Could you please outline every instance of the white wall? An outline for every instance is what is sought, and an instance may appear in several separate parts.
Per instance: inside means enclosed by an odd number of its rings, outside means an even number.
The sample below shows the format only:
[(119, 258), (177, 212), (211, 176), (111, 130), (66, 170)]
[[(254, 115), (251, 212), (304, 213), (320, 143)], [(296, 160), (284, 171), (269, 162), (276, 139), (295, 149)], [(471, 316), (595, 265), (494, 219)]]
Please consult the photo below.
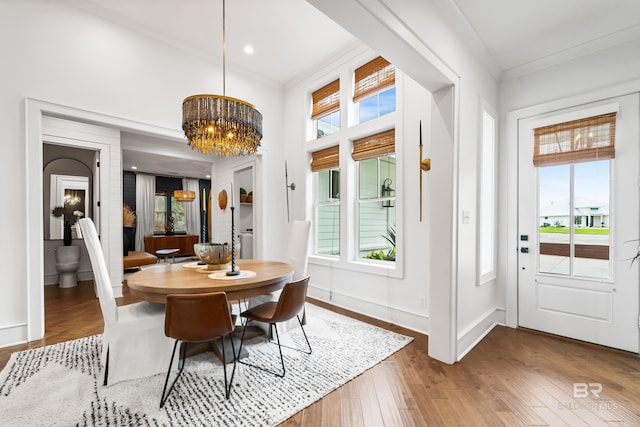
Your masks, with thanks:
[[(418, 209), (415, 190), (419, 173), (412, 168), (417, 164), (417, 118), (429, 115), (429, 108), (420, 106), (420, 91), (408, 84), (405, 96), (404, 136), (400, 142), (406, 160), (404, 164), (405, 187), (398, 203), (403, 203), (405, 227), (402, 236), (406, 256), (403, 278), (395, 279), (327, 266), (310, 265), (312, 287), (326, 289), (341, 289), (347, 296), (339, 302), (348, 308), (426, 332), (441, 326), (429, 321), (432, 314), (418, 305), (422, 295), (438, 295), (443, 301), (428, 301), (428, 305), (444, 305), (443, 310), (457, 310), (454, 325), (445, 325), (455, 337), (453, 359), (460, 357), (497, 323), (504, 321), (504, 313), (499, 309), (496, 283), (477, 286), (476, 273), (477, 239), (477, 195), (480, 103), (482, 98), (497, 111), (497, 83), (490, 73), (456, 33), (436, 1), (414, 1), (388, 0), (383, 3), (394, 10), (392, 14), (370, 2), (362, 3), (327, 0), (309, 0), (314, 4), (405, 72), (415, 82), (429, 89), (443, 87), (442, 79), (433, 73), (433, 67), (437, 68), (456, 84), (452, 111), (454, 118), (452, 162), (434, 160), (431, 173), (424, 174), (426, 184), (425, 197), (427, 206), (442, 202), (442, 209), (455, 208), (449, 233), (455, 242), (451, 245), (433, 237), (427, 225), (430, 220), (426, 215), (423, 223), (415, 222)], [(286, 131), (287, 155), (300, 161), (288, 161), (297, 165), (296, 176), (303, 176), (309, 164), (301, 146), (306, 136), (302, 114), (309, 110), (300, 91), (312, 88), (313, 78), (298, 86), (288, 88), (284, 116), (294, 119)], [(454, 252), (451, 258), (452, 267), (447, 276), (434, 277), (436, 282), (428, 282), (429, 270), (438, 267), (425, 262), (430, 254), (451, 246)], [(428, 182), (444, 167), (452, 177), (453, 187)], [(360, 7), (366, 8), (391, 35), (379, 29), (368, 31), (370, 16), (360, 13)], [(331, 80), (331, 70), (323, 70), (314, 77), (317, 88)], [(310, 195), (296, 194), (296, 215), (300, 215), (301, 203), (311, 204)], [(461, 210), (470, 211), (470, 224), (461, 224), (459, 220)], [(440, 293), (433, 293), (432, 286), (446, 286)], [(446, 292), (451, 292), (458, 302), (446, 299)], [(453, 358), (448, 355), (441, 359), (451, 362)], [(447, 144), (443, 141), (429, 141), (433, 144)], [(310, 178), (304, 179), (310, 189)], [(423, 108), (424, 116), (417, 112)], [(425, 156), (432, 155), (425, 149)]]
[(514, 130), (517, 123), (508, 121), (509, 113), (526, 114), (526, 110), (532, 108), (566, 108), (623, 94), (640, 91), (640, 55), (640, 39), (637, 39), (560, 64), (524, 74), (506, 76), (499, 84), (500, 128), (499, 197), (500, 238), (499, 243), (499, 305), (507, 309), (507, 323), (511, 326), (517, 326), (517, 223), (516, 219), (517, 209), (517, 141)]
[[(27, 205), (25, 179), (27, 159), (25, 152), (25, 97), (32, 98), (118, 118), (163, 129), (168, 133), (181, 132), (181, 104), (184, 97), (197, 93), (221, 91), (220, 65), (207, 62), (162, 43), (76, 9), (63, 2), (33, 0), (0, 2), (0, 38), (8, 42), (0, 44), (0, 55), (3, 59), (0, 83), (0, 114), (3, 118), (3, 154), (0, 158), (0, 173), (3, 181), (13, 183), (5, 189), (5, 200), (12, 200), (12, 209), (0, 209), (0, 222), (6, 224), (4, 238), (12, 244), (0, 247), (0, 266), (4, 285), (0, 287), (0, 346), (25, 341), (28, 312), (26, 257), (28, 253), (25, 240), (27, 221), (23, 213), (35, 207)], [(280, 87), (266, 85), (263, 80), (258, 85), (247, 77), (227, 71), (227, 95), (251, 101), (263, 114), (264, 146), (266, 150), (281, 141), (282, 113), (282, 97)], [(275, 225), (266, 231), (265, 242), (271, 241), (281, 230)]]
[[(428, 233), (440, 224), (418, 222), (415, 195), (417, 172), (413, 173), (410, 165), (417, 160), (417, 118), (431, 114), (427, 96), (414, 103), (405, 91), (405, 103), (424, 106), (408, 112), (401, 137), (406, 162), (404, 195), (398, 194), (404, 209), (405, 261), (402, 279), (328, 267), (312, 270), (313, 283), (340, 286), (348, 298), (340, 302), (353, 309), (423, 331), (429, 331), (429, 313), (415, 302), (433, 286), (443, 286), (443, 293), (451, 292), (458, 302), (444, 301), (444, 308), (457, 313), (451, 332), (459, 341), (454, 359), (494, 324), (497, 293), (493, 285), (475, 286), (477, 175), (476, 155), (479, 138), (480, 97), (496, 107), (497, 85), (489, 73), (450, 27), (433, 2), (388, 1), (397, 15), (378, 19), (389, 19), (389, 28), (397, 28), (396, 16), (411, 30), (392, 38), (374, 37), (365, 41), (407, 73), (416, 83), (432, 89), (442, 87), (445, 81), (456, 83), (453, 104), (442, 121), (450, 123), (451, 134), (433, 144), (449, 144), (447, 161), (432, 166), (447, 174), (450, 184), (442, 187), (427, 181), (426, 200), (447, 200), (446, 209), (456, 209), (447, 228), (445, 247), (453, 249), (441, 276), (424, 275), (424, 259), (442, 246), (437, 239), (429, 240)], [(170, 133), (180, 128), (182, 98), (191, 94), (220, 90), (221, 82), (219, 67), (59, 2), (36, 0), (27, 2), (13, 1), (0, 3), (0, 37), (13, 43), (2, 43), (0, 52), (6, 63), (0, 83), (0, 113), (5, 120), (3, 154), (0, 163), (3, 178), (25, 175), (24, 96), (167, 128)], [(227, 94), (252, 102), (264, 114), (264, 135), (257, 197), (258, 226), (264, 230), (263, 240), (257, 243), (265, 258), (276, 259), (283, 249), (287, 224), (283, 159), (288, 159), (290, 181), (300, 186), (291, 194), (292, 219), (304, 219), (309, 202), (308, 158), (301, 143), (305, 141), (304, 114), (307, 110), (307, 85), (329, 73), (326, 68), (287, 88), (285, 105), (280, 88), (256, 84), (241, 75), (227, 75)], [(6, 285), (0, 288), (0, 346), (25, 339), (13, 333), (27, 322), (27, 306), (24, 232), (27, 221), (13, 210), (0, 209), (0, 223), (14, 225), (6, 231), (5, 239), (14, 243), (1, 249), (0, 264)], [(28, 209), (21, 181), (5, 190), (6, 200), (15, 200), (20, 209)], [(226, 162), (214, 167), (214, 194), (221, 188), (216, 178), (224, 179), (241, 164)], [(471, 211), (471, 224), (459, 225), (457, 211), (463, 209)], [(432, 72), (436, 67), (449, 78), (443, 79)]]

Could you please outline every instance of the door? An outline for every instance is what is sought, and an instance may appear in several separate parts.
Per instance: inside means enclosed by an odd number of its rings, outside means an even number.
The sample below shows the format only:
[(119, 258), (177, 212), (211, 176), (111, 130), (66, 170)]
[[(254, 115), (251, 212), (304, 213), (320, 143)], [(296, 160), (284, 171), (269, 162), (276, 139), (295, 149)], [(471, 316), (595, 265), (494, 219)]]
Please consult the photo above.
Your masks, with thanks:
[[(639, 275), (638, 262), (631, 264), (631, 258), (637, 253), (639, 233), (639, 95), (632, 94), (541, 116), (519, 120), (519, 193), (518, 320), (520, 326), (633, 352), (639, 352)], [(545, 148), (544, 138), (559, 147), (563, 140), (571, 145), (574, 155), (547, 157), (558, 148)], [(615, 140), (615, 153), (600, 146), (605, 142), (593, 142), (600, 131), (605, 132), (599, 141)], [(608, 116), (609, 125), (595, 124), (587, 118)], [(535, 143), (534, 128), (540, 142)], [(538, 157), (534, 166), (534, 150)], [(596, 148), (580, 151), (587, 146)], [(564, 124), (562, 129), (555, 125)]]

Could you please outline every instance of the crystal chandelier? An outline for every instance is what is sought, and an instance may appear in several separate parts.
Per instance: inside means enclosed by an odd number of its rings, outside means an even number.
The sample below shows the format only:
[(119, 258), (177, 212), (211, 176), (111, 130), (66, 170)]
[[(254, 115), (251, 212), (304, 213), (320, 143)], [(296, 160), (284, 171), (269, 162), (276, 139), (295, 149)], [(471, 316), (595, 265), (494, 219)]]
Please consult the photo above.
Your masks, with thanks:
[(183, 117), (182, 126), (190, 146), (205, 154), (212, 153), (218, 156), (235, 156), (255, 153), (260, 145), (260, 141), (262, 137), (262, 114), (251, 104), (241, 100), (225, 96), (226, 92), (225, 12), (225, 0), (222, 1), (223, 14), (223, 95), (200, 94), (187, 97), (183, 102)]

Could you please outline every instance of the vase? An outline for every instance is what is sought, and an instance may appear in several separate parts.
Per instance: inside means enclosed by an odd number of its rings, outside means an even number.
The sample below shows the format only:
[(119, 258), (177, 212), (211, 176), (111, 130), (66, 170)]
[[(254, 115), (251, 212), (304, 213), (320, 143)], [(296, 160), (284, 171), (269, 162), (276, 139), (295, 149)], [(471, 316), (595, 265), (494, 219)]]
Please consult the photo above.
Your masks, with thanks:
[(123, 256), (127, 256), (129, 251), (135, 249), (132, 247), (135, 240), (135, 228), (131, 227), (123, 227)]
[(63, 242), (64, 246), (70, 246), (72, 242), (72, 232), (70, 223), (66, 222), (64, 223), (63, 236)]

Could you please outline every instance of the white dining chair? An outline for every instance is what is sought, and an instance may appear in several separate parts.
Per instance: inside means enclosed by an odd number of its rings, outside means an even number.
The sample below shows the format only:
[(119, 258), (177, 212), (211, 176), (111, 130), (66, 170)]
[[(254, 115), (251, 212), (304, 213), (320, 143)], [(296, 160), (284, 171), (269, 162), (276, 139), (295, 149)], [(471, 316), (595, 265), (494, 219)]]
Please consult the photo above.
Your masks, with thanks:
[[(309, 243), (310, 221), (298, 221), (291, 222), (286, 248), (286, 253), (282, 260), (292, 265), (294, 269), (293, 275), (291, 281), (297, 281), (307, 276), (308, 259), (309, 251)], [(249, 307), (253, 307), (267, 302), (278, 301), (281, 291), (277, 291), (267, 295), (263, 295), (252, 298), (249, 302)], [(289, 321), (282, 323), (280, 327), (280, 331), (284, 332), (299, 326), (295, 318)], [(271, 335), (267, 324), (256, 322), (260, 327)], [(305, 321), (304, 308), (300, 314), (304, 324)]]
[(307, 276), (308, 259), (309, 251), (309, 241), (310, 221), (292, 221), (287, 246), (287, 253), (284, 261), (290, 264), (294, 267), (294, 271), (292, 281), (296, 281)]
[(112, 385), (121, 381), (146, 377), (165, 372), (169, 363), (173, 341), (164, 335), (165, 306), (161, 304), (146, 302), (117, 306), (103, 253), (94, 223), (90, 218), (79, 219), (79, 224), (92, 266), (96, 288), (104, 321), (103, 342), (101, 360), (105, 385)]

